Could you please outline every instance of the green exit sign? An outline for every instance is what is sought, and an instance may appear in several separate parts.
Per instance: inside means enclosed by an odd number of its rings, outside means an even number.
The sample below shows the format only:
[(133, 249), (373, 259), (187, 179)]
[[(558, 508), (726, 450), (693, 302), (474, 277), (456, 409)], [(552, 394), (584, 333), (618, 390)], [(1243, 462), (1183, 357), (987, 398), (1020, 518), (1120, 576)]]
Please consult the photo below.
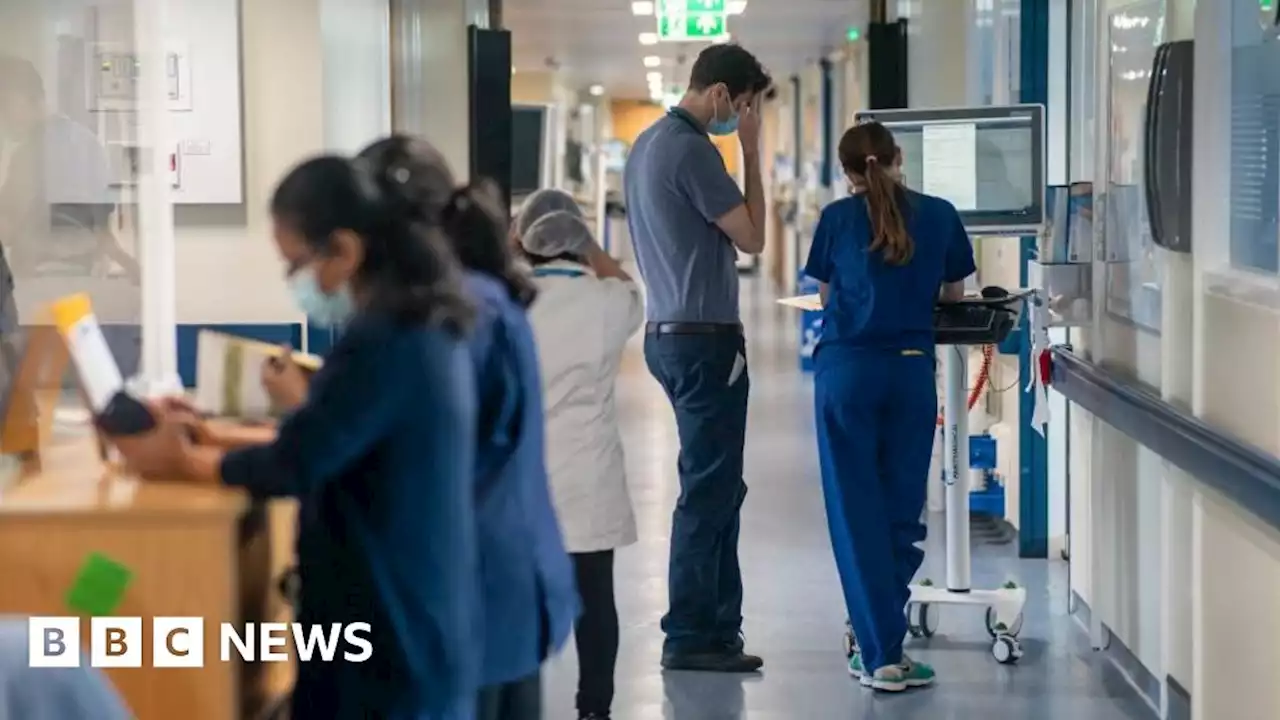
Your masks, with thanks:
[(725, 0), (660, 0), (658, 4), (657, 21), (657, 33), (660, 40), (668, 42), (708, 42), (721, 40), (727, 37), (727, 16)]
[(694, 15), (678, 15), (662, 16), (658, 18), (658, 35), (660, 40), (673, 42), (690, 41), (713, 41), (727, 36), (726, 16), (705, 13)]
[(658, 15), (689, 15), (701, 13), (727, 14), (726, 0), (661, 0), (658, 4)]
[(1261, 9), (1264, 11), (1270, 11), (1276, 8), (1276, 0), (1259, 0)]

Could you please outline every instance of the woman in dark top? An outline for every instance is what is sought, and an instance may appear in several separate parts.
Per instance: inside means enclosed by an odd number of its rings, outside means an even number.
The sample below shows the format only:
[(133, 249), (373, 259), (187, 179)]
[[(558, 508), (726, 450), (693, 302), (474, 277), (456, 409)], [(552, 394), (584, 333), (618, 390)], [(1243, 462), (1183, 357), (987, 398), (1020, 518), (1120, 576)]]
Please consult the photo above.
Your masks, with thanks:
[(478, 394), (477, 448), (474, 481), (483, 603), (484, 627), (479, 717), (483, 720), (535, 720), (540, 718), (540, 665), (567, 640), (579, 608), (572, 565), (565, 551), (550, 496), (544, 458), (543, 402), (535, 341), (525, 311), (536, 293), (532, 281), (515, 263), (502, 210), (486, 190), (469, 186), (458, 188), (443, 157), (426, 142), (395, 135), (363, 150), (357, 160), (400, 182), (418, 206), (404, 211), (424, 217), (441, 217), (448, 238), (467, 273), (466, 287), (478, 311), (471, 342)]
[(405, 216), (400, 182), (339, 157), (321, 157), (302, 164), (283, 179), (272, 201), (276, 239), (296, 301), (313, 321), (345, 329), (311, 384), (304, 402), (283, 419), (273, 442), (232, 451), (190, 444), (177, 412), (160, 410), (160, 429), (127, 445), (126, 457), (140, 472), (245, 488), (257, 498), (292, 496), (299, 499), (298, 558), (301, 584), (297, 620), (304, 625), (369, 622), (372, 655), (362, 664), (342, 660), (343, 645), (335, 661), (300, 663), (291, 705), (293, 720), (472, 720), (480, 659), (474, 483), (476, 403), (474, 374), (464, 337), (475, 315), (464, 295), (460, 271), (443, 241), (433, 236), (440, 223)]
[(972, 247), (957, 210), (946, 199), (912, 192), (901, 184), (901, 153), (890, 131), (878, 123), (862, 123), (844, 133), (837, 154), (856, 195), (828, 204), (821, 214), (804, 273), (818, 281), (824, 305), (822, 337), (815, 352), (814, 393), (819, 456), (832, 545), (850, 619), (860, 649), (849, 659), (849, 672), (869, 688), (894, 692), (933, 684), (934, 669), (903, 654), (909, 586), (925, 555), (916, 545), (925, 538), (922, 516), (937, 413), (933, 316), (937, 300), (961, 298), (965, 279), (976, 271)]

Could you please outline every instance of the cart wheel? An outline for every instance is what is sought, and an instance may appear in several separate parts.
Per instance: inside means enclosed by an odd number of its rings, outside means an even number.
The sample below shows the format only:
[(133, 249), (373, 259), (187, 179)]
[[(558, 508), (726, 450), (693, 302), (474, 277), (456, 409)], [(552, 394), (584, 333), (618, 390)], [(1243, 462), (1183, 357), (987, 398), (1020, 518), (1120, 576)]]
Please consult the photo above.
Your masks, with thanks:
[(997, 662), (1007, 665), (1016, 663), (1022, 657), (1023, 653), (1020, 644), (1017, 639), (1011, 636), (1002, 634), (995, 637), (992, 648), (992, 653)]
[(939, 609), (934, 605), (927, 603), (913, 603), (908, 605), (907, 617), (908, 621), (908, 631), (913, 638), (931, 638), (936, 635), (939, 623)]
[(1023, 624), (1023, 616), (1021, 612), (1015, 617), (1011, 626), (1007, 627), (997, 621), (996, 612), (994, 608), (990, 607), (986, 610), (985, 623), (988, 633), (992, 638), (996, 638), (1001, 635), (1005, 635), (1017, 638), (1020, 634)]

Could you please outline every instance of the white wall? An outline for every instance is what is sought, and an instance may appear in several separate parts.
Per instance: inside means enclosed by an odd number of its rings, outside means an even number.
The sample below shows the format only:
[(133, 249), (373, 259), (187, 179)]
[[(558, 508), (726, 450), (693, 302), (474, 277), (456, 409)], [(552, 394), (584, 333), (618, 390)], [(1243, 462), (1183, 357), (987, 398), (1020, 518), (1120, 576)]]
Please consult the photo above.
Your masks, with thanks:
[[(1232, 107), (1249, 108), (1258, 98), (1234, 95), (1235, 76), (1240, 73), (1264, 74), (1274, 80), (1280, 68), (1242, 65), (1233, 61), (1233, 50), (1259, 45), (1264, 36), (1257, 0), (1200, 0), (1195, 10), (1196, 52), (1195, 176), (1193, 301), (1195, 320), (1192, 407), (1199, 416), (1270, 453), (1280, 454), (1280, 372), (1274, 360), (1280, 345), (1280, 278), (1230, 268), (1230, 209), (1236, 199), (1222, 189), (1230, 186), (1231, 139), (1251, 130), (1246, 124), (1232, 124)], [(1247, 511), (1200, 488), (1192, 496), (1191, 640), (1192, 690), (1195, 717), (1258, 720), (1274, 717), (1280, 698), (1280, 646), (1275, 641), (1280, 633), (1280, 535), (1255, 520)]]
[(277, 323), (302, 321), (283, 285), (283, 269), (272, 242), (268, 203), (275, 184), (294, 164), (324, 148), (323, 55), (319, 0), (272, 0), (268, 2), (245, 2), (242, 8), (245, 204), (228, 207), (203, 206), (175, 208), (176, 236), (177, 316), (178, 323)]
[(328, 150), (342, 153), (354, 153), (370, 142), (389, 133), (392, 126), (391, 79), (390, 6), (388, 0), (320, 0), (323, 60), (324, 137)]

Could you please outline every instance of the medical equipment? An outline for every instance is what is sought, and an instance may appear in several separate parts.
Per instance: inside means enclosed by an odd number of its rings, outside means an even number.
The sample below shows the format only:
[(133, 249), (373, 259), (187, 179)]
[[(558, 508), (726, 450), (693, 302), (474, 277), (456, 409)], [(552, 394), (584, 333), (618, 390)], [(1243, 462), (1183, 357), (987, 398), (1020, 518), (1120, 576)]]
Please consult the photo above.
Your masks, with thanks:
[[(968, 406), (966, 392), (968, 373), (968, 345), (992, 346), (1004, 341), (1018, 325), (1025, 305), (1034, 291), (1008, 293), (997, 288), (986, 288), (982, 297), (971, 297), (955, 303), (940, 303), (935, 310), (935, 339), (941, 353), (945, 381), (943, 458), (945, 493), (946, 585), (940, 588), (927, 578), (911, 586), (911, 597), (907, 608), (909, 633), (915, 637), (932, 637), (937, 631), (941, 605), (961, 605), (986, 608), (986, 627), (993, 640), (992, 654), (999, 663), (1015, 663), (1023, 654), (1018, 637), (1022, 628), (1026, 589), (1011, 582), (997, 589), (976, 589), (971, 587)], [(856, 649), (856, 640), (850, 630), (845, 637), (846, 651), (851, 656)]]

